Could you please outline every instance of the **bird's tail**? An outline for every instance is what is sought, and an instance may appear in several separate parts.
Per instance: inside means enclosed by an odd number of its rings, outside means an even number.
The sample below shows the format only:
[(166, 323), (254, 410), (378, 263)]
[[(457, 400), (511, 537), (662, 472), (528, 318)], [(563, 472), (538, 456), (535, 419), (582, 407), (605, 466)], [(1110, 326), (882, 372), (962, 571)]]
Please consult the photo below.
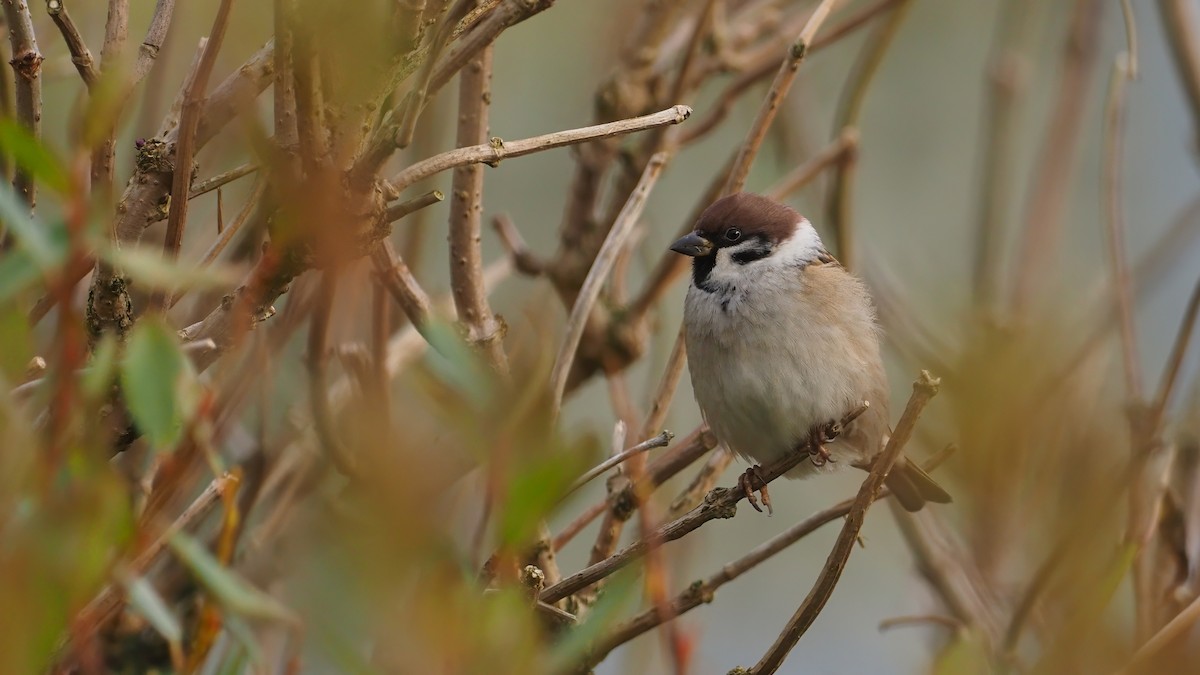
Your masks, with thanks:
[(950, 503), (952, 499), (948, 492), (922, 469), (902, 456), (896, 462), (886, 480), (886, 484), (899, 502), (907, 511), (914, 512), (920, 510), (927, 502), (942, 503)]

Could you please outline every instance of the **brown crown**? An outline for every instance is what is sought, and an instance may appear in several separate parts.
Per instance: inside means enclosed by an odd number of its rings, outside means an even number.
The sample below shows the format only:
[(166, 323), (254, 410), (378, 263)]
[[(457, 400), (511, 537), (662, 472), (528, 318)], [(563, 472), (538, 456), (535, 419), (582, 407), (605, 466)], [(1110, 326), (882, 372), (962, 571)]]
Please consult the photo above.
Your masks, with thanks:
[(802, 217), (796, 210), (760, 195), (742, 192), (718, 199), (702, 213), (696, 225), (696, 231), (711, 241), (720, 242), (723, 234), (730, 226), (740, 229), (744, 239), (756, 235), (761, 235), (772, 243), (779, 243), (791, 237)]

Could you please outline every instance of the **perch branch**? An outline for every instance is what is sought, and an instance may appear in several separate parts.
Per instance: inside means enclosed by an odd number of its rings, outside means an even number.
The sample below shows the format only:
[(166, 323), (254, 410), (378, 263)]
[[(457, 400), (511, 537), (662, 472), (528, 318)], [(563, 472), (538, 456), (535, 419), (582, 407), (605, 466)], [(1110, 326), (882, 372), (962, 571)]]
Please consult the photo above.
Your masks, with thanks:
[[(847, 516), (856, 502), (855, 498), (849, 498), (814, 514), (758, 546), (739, 558), (722, 566), (719, 571), (706, 579), (692, 584), (671, 601), (672, 615), (676, 617), (704, 604), (712, 603), (718, 589), (756, 567), (822, 527)], [(651, 607), (616, 626), (604, 635), (588, 653), (587, 666), (596, 666), (615, 648), (656, 627), (661, 620), (658, 609)], [(954, 452), (955, 446), (946, 447), (924, 465), (924, 471), (931, 472), (943, 463)], [(875, 500), (885, 499), (891, 496), (891, 491), (884, 487)]]
[(889, 472), (914, 431), (917, 420), (926, 404), (937, 393), (939, 381), (923, 370), (921, 376), (913, 383), (913, 393), (894, 431), (881, 454), (873, 461), (870, 473), (862, 484), (826, 563), (809, 593), (772, 646), (750, 672), (754, 675), (762, 675), (776, 672), (788, 654), (816, 619), (830, 597), (855, 546), (868, 509), (877, 497)]
[[(541, 601), (551, 603), (575, 593), (609, 576), (637, 560), (645, 553), (648, 539), (652, 539), (660, 545), (683, 537), (711, 520), (731, 518), (736, 515), (736, 504), (747, 496), (739, 487), (729, 488), (715, 488), (705, 496), (704, 502), (683, 516), (660, 527), (649, 536), (628, 546), (609, 558), (586, 568), (545, 589), (540, 596)], [(752, 481), (754, 489), (770, 483), (802, 462), (810, 459), (807, 442), (760, 471), (762, 482), (757, 477)], [(847, 414), (839, 423), (843, 429), (868, 408), (863, 405)]]

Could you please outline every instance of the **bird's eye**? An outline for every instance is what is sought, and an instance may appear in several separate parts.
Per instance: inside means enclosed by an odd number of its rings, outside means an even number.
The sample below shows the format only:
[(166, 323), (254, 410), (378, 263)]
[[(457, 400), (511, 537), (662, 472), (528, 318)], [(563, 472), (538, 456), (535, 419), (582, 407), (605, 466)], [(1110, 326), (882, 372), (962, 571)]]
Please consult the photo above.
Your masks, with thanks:
[(726, 241), (731, 242), (736, 242), (740, 240), (742, 236), (741, 231), (736, 228), (729, 228), (724, 232), (723, 236)]

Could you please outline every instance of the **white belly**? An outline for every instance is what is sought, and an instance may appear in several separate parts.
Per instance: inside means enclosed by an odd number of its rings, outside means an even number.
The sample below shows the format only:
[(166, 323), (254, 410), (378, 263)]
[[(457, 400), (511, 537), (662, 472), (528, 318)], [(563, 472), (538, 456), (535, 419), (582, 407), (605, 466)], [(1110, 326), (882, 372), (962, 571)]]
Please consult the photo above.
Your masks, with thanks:
[[(776, 284), (748, 284), (731, 294), (707, 292), (690, 287), (685, 308), (688, 360), (696, 399), (712, 431), (736, 453), (759, 463), (769, 463), (805, 442), (812, 427), (840, 419), (868, 396), (874, 378), (882, 375), (869, 304), (862, 311), (864, 322), (841, 322), (837, 328), (806, 302), (793, 302), (788, 298), (770, 298), (769, 294), (786, 292), (794, 299), (800, 291), (795, 285), (785, 292)], [(827, 447), (836, 461), (825, 465), (829, 470), (872, 454), (844, 442), (834, 442)], [(788, 476), (799, 477), (815, 472), (812, 462), (801, 463)], [(796, 312), (769, 314), (756, 307), (795, 307)], [(869, 336), (869, 349), (861, 350), (862, 335)]]

